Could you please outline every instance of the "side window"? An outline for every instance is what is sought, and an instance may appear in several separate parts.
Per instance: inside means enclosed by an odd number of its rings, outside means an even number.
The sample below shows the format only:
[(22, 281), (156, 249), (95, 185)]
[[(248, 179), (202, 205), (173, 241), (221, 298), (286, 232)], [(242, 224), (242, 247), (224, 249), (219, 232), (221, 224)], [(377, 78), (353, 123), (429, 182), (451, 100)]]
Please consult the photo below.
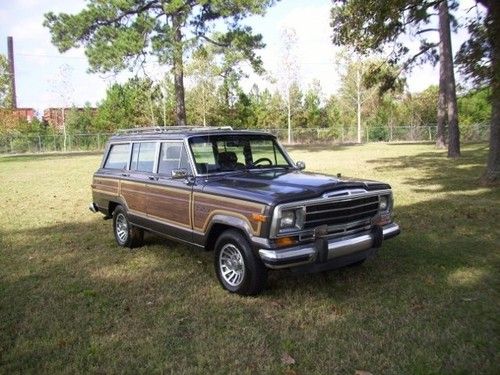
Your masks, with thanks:
[(162, 174), (171, 175), (172, 170), (177, 169), (183, 168), (189, 171), (190, 169), (188, 160), (188, 156), (183, 144), (179, 142), (165, 142), (161, 144), (159, 165), (158, 172)]
[(213, 144), (206, 138), (204, 137), (200, 139), (193, 139), (191, 145), (191, 149), (196, 162), (196, 166), (197, 172), (201, 174), (205, 174), (217, 168), (213, 148)]
[(130, 149), (129, 144), (116, 144), (111, 146), (108, 155), (107, 159), (105, 163), (104, 168), (111, 169), (126, 169), (129, 156), (129, 151)]
[(154, 163), (156, 148), (156, 142), (143, 142), (141, 143), (134, 143), (132, 148), (132, 152), (131, 165), (130, 169), (135, 171), (148, 172), (153, 172)]

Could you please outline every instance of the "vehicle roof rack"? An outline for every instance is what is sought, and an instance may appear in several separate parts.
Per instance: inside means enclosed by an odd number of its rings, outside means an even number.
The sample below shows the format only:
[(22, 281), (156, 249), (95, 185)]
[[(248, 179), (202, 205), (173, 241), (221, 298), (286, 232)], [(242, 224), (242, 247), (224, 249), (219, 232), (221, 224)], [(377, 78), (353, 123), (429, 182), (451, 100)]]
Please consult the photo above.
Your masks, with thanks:
[(184, 132), (198, 132), (220, 130), (233, 130), (232, 126), (221, 126), (217, 127), (203, 126), (205, 127), (199, 126), (155, 126), (151, 127), (141, 127), (125, 129), (118, 129), (116, 133), (118, 135), (131, 134), (154, 133)]

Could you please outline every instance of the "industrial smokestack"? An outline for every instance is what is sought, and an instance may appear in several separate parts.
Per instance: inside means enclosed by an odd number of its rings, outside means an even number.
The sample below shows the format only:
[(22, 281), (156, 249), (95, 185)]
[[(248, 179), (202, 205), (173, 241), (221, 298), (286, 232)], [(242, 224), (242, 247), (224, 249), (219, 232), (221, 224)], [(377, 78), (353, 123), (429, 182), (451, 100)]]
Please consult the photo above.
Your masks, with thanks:
[(15, 79), (14, 59), (13, 46), (13, 40), (12, 36), (8, 36), (7, 38), (8, 52), (8, 57), (9, 71), (11, 87), (11, 105), (13, 109), (17, 108), (16, 90)]

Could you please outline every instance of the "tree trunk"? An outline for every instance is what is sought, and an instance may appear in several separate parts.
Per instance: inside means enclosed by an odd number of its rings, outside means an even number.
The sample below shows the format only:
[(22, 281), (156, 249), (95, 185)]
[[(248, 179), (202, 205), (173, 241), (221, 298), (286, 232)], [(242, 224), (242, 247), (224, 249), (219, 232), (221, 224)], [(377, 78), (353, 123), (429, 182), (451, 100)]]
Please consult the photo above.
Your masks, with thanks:
[(66, 122), (65, 109), (63, 106), (62, 111), (62, 115), (63, 133), (63, 151), (66, 152), (67, 148), (67, 141)]
[(356, 84), (357, 96), (357, 139), (358, 143), (361, 143), (361, 74), (359, 70), (360, 68), (358, 63), (357, 70)]
[(437, 126), (436, 143), (436, 147), (442, 149), (446, 147), (446, 128), (447, 116), (446, 93), (446, 77), (444, 55), (443, 48), (443, 44), (442, 39), (439, 44), (439, 92), (437, 110)]
[(500, 34), (500, 2), (496, 1), (490, 1), (488, 5), (488, 15), (491, 19), (489, 23), (488, 35), (490, 40), (490, 44), (492, 49), (491, 57), (492, 71), (492, 81), (491, 85), (492, 89), (491, 95), (492, 111), (490, 129), (489, 154), (486, 169), (482, 178), (483, 183), (488, 184), (498, 184), (500, 176), (500, 42), (498, 38)]
[(184, 93), (183, 74), (183, 50), (181, 26), (182, 22), (182, 15), (177, 14), (172, 16), (172, 24), (174, 31), (174, 43), (173, 66), (174, 83), (176, 106), (175, 104), (176, 120), (177, 125), (181, 126), (186, 125), (185, 92)]
[(292, 140), (291, 125), (291, 112), (290, 93), (290, 87), (287, 87), (287, 113), (288, 133), (288, 144), (291, 144)]
[(447, 0), (444, 0), (439, 5), (439, 29), (440, 43), (442, 46), (442, 58), (444, 63), (444, 67), (446, 92), (446, 100), (448, 127), (449, 142), (448, 145), (448, 157), (456, 158), (460, 156), (460, 137), (458, 123), (458, 111), (454, 73), (452, 48), (451, 41), (450, 20)]

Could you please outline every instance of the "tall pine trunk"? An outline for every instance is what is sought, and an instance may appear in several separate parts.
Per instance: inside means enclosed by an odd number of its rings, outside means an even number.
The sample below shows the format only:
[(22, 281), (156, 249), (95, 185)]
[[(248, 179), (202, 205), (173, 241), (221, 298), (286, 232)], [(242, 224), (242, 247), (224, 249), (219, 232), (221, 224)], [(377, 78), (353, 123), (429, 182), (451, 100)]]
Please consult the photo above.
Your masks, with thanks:
[(489, 154), (486, 169), (483, 176), (483, 182), (489, 184), (498, 183), (500, 176), (500, 43), (499, 39), (500, 31), (500, 2), (496, 0), (488, 2), (488, 14), (491, 19), (489, 24), (488, 35), (492, 51), (491, 55), (492, 73), (491, 93), (492, 111), (490, 129)]
[(172, 16), (172, 26), (174, 30), (174, 44), (173, 67), (175, 98), (175, 103), (176, 125), (182, 126), (186, 124), (185, 96), (183, 78), (183, 45), (181, 28), (182, 24), (182, 15), (178, 14)]
[(439, 44), (439, 92), (438, 96), (437, 117), (437, 126), (436, 143), (436, 147), (442, 149), (446, 147), (446, 129), (447, 117), (446, 94), (446, 80), (444, 56), (443, 48), (443, 44), (442, 39)]
[(445, 86), (448, 130), (449, 141), (448, 146), (448, 157), (456, 158), (460, 156), (460, 137), (458, 123), (458, 111), (455, 82), (452, 50), (449, 12), (447, 0), (443, 0), (439, 5), (439, 32), (443, 64), (444, 82)]

